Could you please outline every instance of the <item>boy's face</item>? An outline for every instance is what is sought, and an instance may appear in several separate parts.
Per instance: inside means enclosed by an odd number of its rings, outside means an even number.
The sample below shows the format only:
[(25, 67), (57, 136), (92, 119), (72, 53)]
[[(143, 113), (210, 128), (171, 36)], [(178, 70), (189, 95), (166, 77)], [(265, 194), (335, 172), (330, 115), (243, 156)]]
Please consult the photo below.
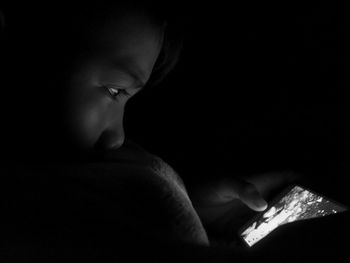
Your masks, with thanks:
[(69, 75), (67, 99), (66, 116), (69, 131), (78, 146), (85, 149), (98, 148), (108, 149), (121, 147), (124, 140), (123, 117), (126, 102), (142, 88), (149, 78), (161, 48), (162, 40), (162, 34), (158, 28), (152, 25), (147, 17), (129, 15), (112, 22), (102, 29), (97, 30), (94, 36), (96, 43), (96, 50), (77, 61)]

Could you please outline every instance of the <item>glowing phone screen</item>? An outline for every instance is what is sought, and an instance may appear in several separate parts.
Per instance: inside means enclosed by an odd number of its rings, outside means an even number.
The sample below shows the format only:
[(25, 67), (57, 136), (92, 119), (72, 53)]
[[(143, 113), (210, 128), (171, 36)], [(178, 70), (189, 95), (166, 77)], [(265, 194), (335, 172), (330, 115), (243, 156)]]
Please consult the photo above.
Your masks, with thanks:
[(240, 234), (244, 241), (251, 247), (279, 226), (296, 221), (324, 216), (348, 210), (346, 208), (310, 191), (299, 186), (295, 186), (281, 199), (262, 214), (258, 219), (254, 221)]

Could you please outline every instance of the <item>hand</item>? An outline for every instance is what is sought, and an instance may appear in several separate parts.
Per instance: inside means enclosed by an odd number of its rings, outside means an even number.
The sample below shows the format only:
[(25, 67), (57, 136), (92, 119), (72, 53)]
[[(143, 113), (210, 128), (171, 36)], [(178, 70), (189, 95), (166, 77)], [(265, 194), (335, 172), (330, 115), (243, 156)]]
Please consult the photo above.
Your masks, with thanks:
[(264, 211), (267, 207), (267, 203), (264, 198), (271, 196), (271, 193), (283, 190), (283, 188), (297, 179), (298, 175), (292, 172), (275, 172), (262, 174), (252, 175), (245, 178), (234, 178), (226, 177), (216, 182), (208, 182), (194, 190), (191, 196), (193, 204), (203, 223), (206, 227), (208, 232), (214, 232), (214, 235), (226, 235), (233, 239), (239, 228), (247, 222), (253, 215), (255, 210), (256, 212)]
[(281, 171), (279, 172), (270, 172), (259, 174), (255, 174), (244, 177), (244, 180), (254, 185), (260, 194), (266, 199), (270, 199), (277, 195), (284, 188), (295, 182), (300, 180), (302, 176), (298, 173), (291, 171)]
[(191, 196), (192, 201), (194, 206), (202, 221), (205, 225), (209, 225), (221, 219), (230, 212), (236, 211), (238, 217), (243, 204), (250, 209), (254, 211), (262, 211), (266, 209), (267, 203), (263, 198), (254, 185), (239, 178), (225, 178), (215, 182), (209, 182), (196, 189)]

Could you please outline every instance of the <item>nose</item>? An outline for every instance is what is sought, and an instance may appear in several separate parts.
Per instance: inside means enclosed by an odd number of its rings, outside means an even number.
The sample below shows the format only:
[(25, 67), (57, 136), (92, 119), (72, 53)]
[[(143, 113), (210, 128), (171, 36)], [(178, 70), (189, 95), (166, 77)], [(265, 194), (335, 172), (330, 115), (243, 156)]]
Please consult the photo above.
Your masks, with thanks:
[(123, 145), (125, 138), (124, 130), (122, 125), (117, 126), (119, 127), (115, 127), (112, 129), (107, 129), (103, 131), (98, 140), (95, 146), (98, 150), (104, 150), (117, 149), (121, 147)]

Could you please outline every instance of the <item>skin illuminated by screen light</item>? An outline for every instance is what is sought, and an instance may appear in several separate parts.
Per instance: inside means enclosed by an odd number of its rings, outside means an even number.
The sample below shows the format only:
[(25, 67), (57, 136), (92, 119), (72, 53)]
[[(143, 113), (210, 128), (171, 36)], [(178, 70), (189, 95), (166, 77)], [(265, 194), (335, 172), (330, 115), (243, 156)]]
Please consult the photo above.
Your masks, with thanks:
[(345, 208), (311, 192), (296, 185), (292, 190), (287, 193), (283, 198), (265, 212), (259, 219), (255, 221), (245, 230), (241, 234), (242, 237), (249, 246), (252, 246), (258, 242), (279, 226), (299, 220), (308, 219), (332, 214), (346, 210)]

